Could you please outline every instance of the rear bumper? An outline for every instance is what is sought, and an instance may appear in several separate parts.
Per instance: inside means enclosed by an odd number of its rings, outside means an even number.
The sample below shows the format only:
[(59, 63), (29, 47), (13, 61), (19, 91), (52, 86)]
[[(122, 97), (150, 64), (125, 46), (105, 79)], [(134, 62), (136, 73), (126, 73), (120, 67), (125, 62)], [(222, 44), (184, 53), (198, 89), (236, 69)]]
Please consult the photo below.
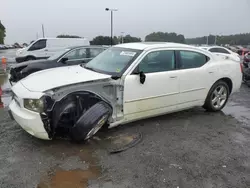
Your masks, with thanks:
[(16, 102), (15, 100), (12, 100), (9, 106), (9, 111), (10, 117), (16, 121), (24, 130), (33, 136), (42, 139), (47, 140), (51, 140), (48, 135), (48, 134), (45, 129), (39, 113), (33, 112), (20, 107)]

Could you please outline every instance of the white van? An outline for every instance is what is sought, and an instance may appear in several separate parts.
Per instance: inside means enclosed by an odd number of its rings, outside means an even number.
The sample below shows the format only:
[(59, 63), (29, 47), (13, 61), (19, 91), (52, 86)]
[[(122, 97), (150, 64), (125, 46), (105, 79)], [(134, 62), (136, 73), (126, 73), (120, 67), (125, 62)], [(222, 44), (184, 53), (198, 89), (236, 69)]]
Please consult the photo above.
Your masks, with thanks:
[(53, 55), (57, 52), (68, 47), (77, 46), (81, 46), (90, 45), (89, 41), (85, 38), (41, 38), (31, 43), (28, 47), (20, 49), (16, 53), (16, 62), (20, 63), (20, 62), (39, 59), (44, 59), (48, 58)]

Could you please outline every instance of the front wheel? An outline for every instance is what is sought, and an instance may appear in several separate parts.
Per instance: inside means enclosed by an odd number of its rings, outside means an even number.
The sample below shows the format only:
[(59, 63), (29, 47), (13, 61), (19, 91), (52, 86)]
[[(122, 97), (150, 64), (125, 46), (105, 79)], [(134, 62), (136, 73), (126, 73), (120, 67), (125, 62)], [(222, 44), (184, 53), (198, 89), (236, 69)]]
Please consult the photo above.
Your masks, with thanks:
[(213, 112), (219, 111), (222, 109), (223, 109), (227, 102), (229, 97), (229, 88), (226, 82), (222, 81), (219, 81), (215, 83), (210, 90), (206, 99), (205, 103), (203, 107), (207, 110)]
[(71, 138), (76, 141), (86, 140), (90, 138), (97, 133), (98, 130), (102, 128), (102, 127), (107, 121), (111, 115), (112, 114), (112, 110), (110, 106), (106, 102), (102, 101), (100, 101), (88, 109), (78, 120), (75, 125), (71, 128), (70, 133)]

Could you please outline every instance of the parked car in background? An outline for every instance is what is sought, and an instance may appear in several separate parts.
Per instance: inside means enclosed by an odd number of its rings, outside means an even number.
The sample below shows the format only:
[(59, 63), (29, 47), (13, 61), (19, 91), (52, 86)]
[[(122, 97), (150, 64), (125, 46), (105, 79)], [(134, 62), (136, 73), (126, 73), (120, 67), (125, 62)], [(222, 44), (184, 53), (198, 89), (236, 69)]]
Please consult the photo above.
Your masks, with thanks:
[(85, 140), (91, 137), (105, 124), (111, 128), (121, 124), (164, 114), (183, 110), (197, 106), (202, 106), (206, 109), (213, 112), (219, 111), (225, 106), (230, 95), (239, 90), (242, 80), (241, 64), (229, 59), (223, 60), (210, 52), (188, 45), (172, 43), (127, 43), (114, 46), (104, 51), (85, 65), (80, 65), (46, 70), (39, 72), (33, 74), (20, 81), (12, 87), (14, 97), (10, 105), (10, 116), (25, 130), (30, 134), (38, 138), (45, 139), (51, 139), (60, 134), (67, 135), (76, 140)]
[(58, 67), (75, 65), (79, 64), (86, 63), (96, 56), (102, 52), (107, 49), (107, 47), (97, 46), (78, 46), (76, 47), (70, 47), (58, 52), (54, 55), (47, 59), (29, 61), (17, 64), (11, 67), (10, 70), (9, 80), (11, 84), (16, 82), (35, 72), (47, 69)]
[(245, 53), (246, 55), (249, 51), (250, 50), (246, 48), (242, 48), (242, 49), (237, 50), (237, 54), (239, 54), (241, 56), (245, 56)]
[(240, 62), (240, 60), (241, 60), (239, 55), (236, 53), (224, 47), (218, 46), (207, 46), (205, 47), (199, 47), (201, 48), (216, 54), (219, 55), (221, 55), (229, 57), (234, 60)]
[(236, 53), (238, 49), (239, 48), (235, 48), (237, 47), (227, 45), (226, 47), (225, 45), (226, 48)]
[(248, 54), (245, 54), (243, 62), (243, 82), (245, 82), (249, 87), (250, 85), (250, 52), (246, 53)]
[(245, 54), (244, 58), (243, 63), (247, 63), (246, 64), (250, 63), (250, 52), (249, 52)]
[(28, 47), (17, 50), (16, 55), (16, 62), (20, 63), (21, 62), (39, 59), (46, 59), (53, 55), (57, 52), (67, 47), (73, 46), (77, 46), (90, 45), (89, 41), (85, 38), (42, 38), (35, 41), (28, 46)]

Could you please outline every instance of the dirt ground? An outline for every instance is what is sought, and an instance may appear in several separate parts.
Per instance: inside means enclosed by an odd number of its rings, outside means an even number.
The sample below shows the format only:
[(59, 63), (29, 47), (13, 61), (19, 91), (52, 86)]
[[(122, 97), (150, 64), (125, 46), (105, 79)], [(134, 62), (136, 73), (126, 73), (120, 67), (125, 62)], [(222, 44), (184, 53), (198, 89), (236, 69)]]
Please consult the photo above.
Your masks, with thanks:
[[(7, 188), (92, 188), (163, 188), (167, 187), (174, 188), (216, 188), (220, 187), (245, 188), (250, 187), (250, 102), (249, 94), (250, 89), (242, 84), (241, 92), (233, 95), (224, 110), (218, 113), (206, 113), (202, 108), (198, 108), (136, 122), (98, 133), (96, 137), (85, 143), (78, 144), (62, 139), (58, 139), (51, 141), (45, 141), (34, 138), (27, 133), (8, 117), (6, 106), (0, 109), (0, 188)], [(110, 139), (128, 137), (136, 133), (141, 133), (143, 137), (141, 142), (133, 147), (121, 153), (110, 154)], [(9, 95), (4, 92), (1, 100), (7, 107), (9, 100)], [(4, 88), (8, 88), (8, 84), (5, 84)]]

